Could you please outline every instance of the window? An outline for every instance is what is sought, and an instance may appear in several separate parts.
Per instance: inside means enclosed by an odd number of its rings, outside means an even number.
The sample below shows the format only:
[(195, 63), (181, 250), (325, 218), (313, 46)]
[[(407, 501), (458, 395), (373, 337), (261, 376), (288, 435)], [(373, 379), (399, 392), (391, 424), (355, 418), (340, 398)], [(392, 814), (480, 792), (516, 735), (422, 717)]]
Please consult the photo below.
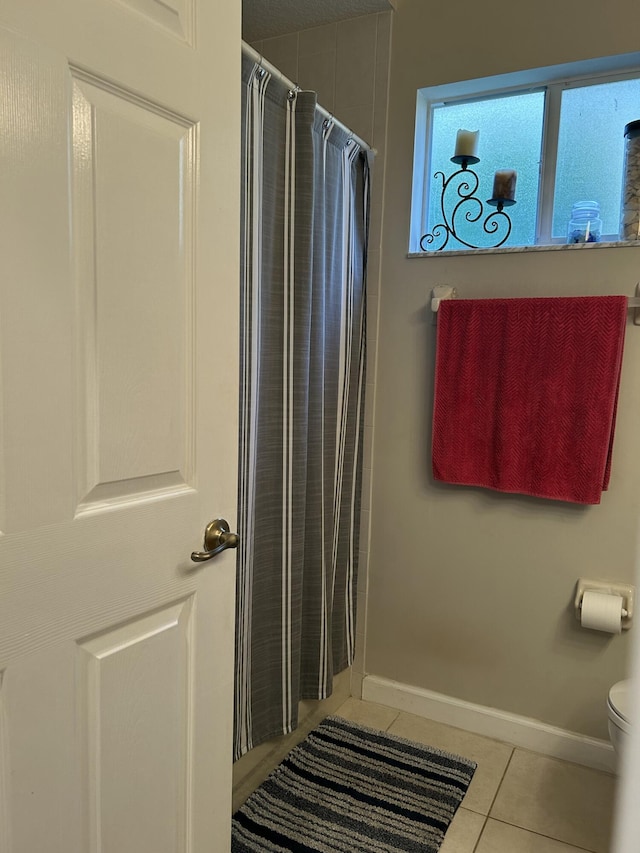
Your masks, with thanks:
[[(618, 241), (624, 153), (624, 125), (640, 118), (640, 53), (621, 57), (555, 67), (419, 90), (417, 101), (410, 246), (410, 253), (477, 248), (545, 245), (567, 242), (574, 203), (590, 201), (598, 206), (585, 217), (600, 216), (599, 231), (587, 227), (586, 240)], [(495, 171), (512, 168), (517, 174), (514, 206), (504, 208), (504, 215), (486, 202), (491, 198)], [(478, 177), (452, 161), (458, 129), (478, 131), (478, 163), (463, 164)], [(572, 232), (575, 240), (584, 240), (585, 233)]]

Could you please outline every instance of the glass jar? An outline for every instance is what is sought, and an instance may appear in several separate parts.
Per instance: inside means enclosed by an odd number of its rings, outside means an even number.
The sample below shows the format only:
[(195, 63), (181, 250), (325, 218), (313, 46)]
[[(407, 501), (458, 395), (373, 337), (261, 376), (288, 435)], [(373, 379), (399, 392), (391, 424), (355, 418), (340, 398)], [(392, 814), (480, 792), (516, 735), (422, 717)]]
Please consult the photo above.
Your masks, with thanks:
[(626, 125), (624, 131), (625, 144), (622, 193), (620, 239), (625, 240), (640, 240), (640, 119)]
[(571, 244), (580, 243), (598, 242), (601, 240), (602, 226), (602, 222), (600, 218), (600, 212), (599, 203), (594, 201), (580, 201), (573, 204), (571, 218), (568, 225), (567, 238), (567, 243)]

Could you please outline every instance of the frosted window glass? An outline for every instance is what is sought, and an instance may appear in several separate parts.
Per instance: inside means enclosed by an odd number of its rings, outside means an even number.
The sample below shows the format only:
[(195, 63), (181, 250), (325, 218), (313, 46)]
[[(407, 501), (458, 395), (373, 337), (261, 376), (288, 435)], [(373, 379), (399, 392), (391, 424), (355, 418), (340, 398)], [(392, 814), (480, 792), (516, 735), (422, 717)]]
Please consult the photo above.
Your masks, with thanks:
[(625, 124), (640, 118), (640, 80), (635, 79), (568, 89), (562, 92), (560, 127), (558, 142), (556, 178), (553, 215), (553, 238), (566, 238), (572, 206), (575, 201), (588, 200), (597, 201), (600, 206), (603, 238), (617, 240), (619, 233), (623, 162), (625, 142), (623, 134)]
[[(429, 182), (427, 231), (431, 232), (436, 224), (442, 221), (440, 202), (442, 182), (440, 178), (434, 179), (434, 172), (442, 171), (448, 178), (458, 167), (449, 160), (454, 154), (457, 129), (479, 130), (478, 153), (481, 162), (471, 167), (479, 176), (479, 190), (477, 195), (483, 203), (491, 197), (495, 171), (505, 169), (517, 170), (516, 204), (507, 210), (512, 222), (512, 231), (504, 246), (533, 245), (535, 240), (545, 94), (542, 90), (529, 93), (504, 96), (483, 100), (434, 106), (432, 117), (432, 141)], [(480, 247), (495, 245), (496, 237), (485, 234), (482, 224), (486, 214), (495, 209), (486, 205), (482, 219), (474, 224), (464, 220), (467, 209), (475, 216), (477, 208), (468, 203), (459, 210), (455, 223), (456, 232), (465, 240)], [(451, 237), (446, 246), (447, 250), (468, 248)], [(432, 243), (431, 248), (437, 249), (442, 241)], [(454, 203), (460, 200), (453, 187)]]

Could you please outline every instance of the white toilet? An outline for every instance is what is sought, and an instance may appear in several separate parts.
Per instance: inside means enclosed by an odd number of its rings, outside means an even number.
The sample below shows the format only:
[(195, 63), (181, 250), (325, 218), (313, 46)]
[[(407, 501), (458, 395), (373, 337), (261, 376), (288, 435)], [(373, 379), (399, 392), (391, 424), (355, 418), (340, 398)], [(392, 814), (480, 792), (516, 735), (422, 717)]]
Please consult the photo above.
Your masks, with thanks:
[(610, 739), (618, 758), (625, 749), (626, 741), (631, 728), (630, 719), (630, 680), (623, 680), (613, 685), (609, 692), (607, 704), (608, 714), (608, 727)]

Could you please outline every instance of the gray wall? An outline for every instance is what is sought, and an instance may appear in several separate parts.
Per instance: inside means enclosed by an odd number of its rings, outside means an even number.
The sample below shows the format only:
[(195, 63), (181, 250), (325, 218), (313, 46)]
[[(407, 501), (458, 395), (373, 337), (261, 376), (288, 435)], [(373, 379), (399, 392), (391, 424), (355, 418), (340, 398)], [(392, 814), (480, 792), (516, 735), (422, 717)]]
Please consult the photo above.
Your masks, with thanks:
[(625, 675), (629, 639), (583, 631), (573, 617), (572, 604), (575, 581), (582, 576), (630, 582), (634, 577), (640, 496), (640, 455), (637, 449), (637, 426), (640, 409), (640, 328), (628, 325), (611, 485), (600, 506), (590, 508), (432, 483), (429, 450), (435, 329), (427, 306), (431, 288), (437, 283), (455, 285), (462, 297), (479, 297), (632, 293), (640, 274), (640, 249), (633, 247), (407, 259), (415, 96), (419, 87), (636, 50), (640, 12), (631, 0), (608, 4), (587, 0), (579, 4), (545, 1), (515, 6), (503, 0), (488, 4), (428, 4), (421, 0), (402, 0), (393, 22), (377, 370), (375, 393), (371, 543), (364, 668), (366, 672), (529, 717), (591, 736), (606, 737), (606, 697), (609, 686)]

